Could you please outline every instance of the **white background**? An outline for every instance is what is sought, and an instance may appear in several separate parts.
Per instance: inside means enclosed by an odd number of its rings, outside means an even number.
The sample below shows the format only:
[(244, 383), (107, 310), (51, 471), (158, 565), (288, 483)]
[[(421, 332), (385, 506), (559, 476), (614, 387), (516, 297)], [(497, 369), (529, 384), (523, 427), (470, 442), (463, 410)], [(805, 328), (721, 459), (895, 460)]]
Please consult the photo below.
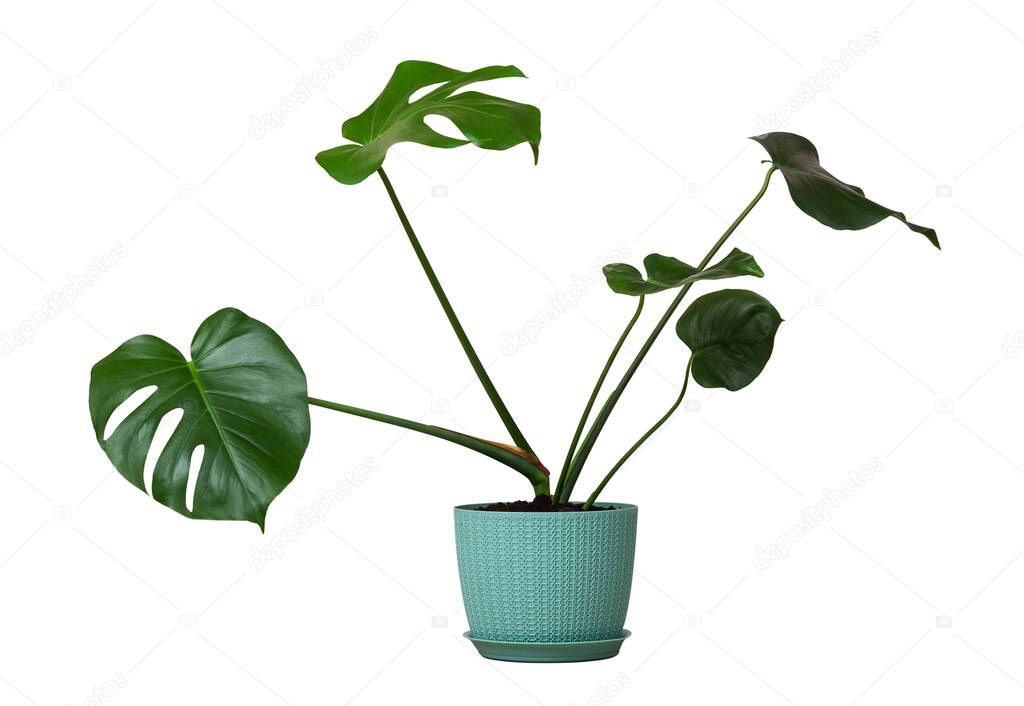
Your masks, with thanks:
[[(1019, 433), (1024, 331), (1019, 169), (1024, 150), (1019, 84), (1024, 53), (1024, 10), (1014, 2), (590, 3), (519, 2), (245, 3), (233, 0), (5, 4), (0, 11), (0, 234), (0, 330), (9, 334), (33, 319), (30, 342), (6, 347), (0, 362), (0, 704), (385, 704), (415, 702), (522, 704), (646, 703), (773, 704), (1020, 703), (1024, 690), (1024, 512), (1024, 437)], [(537, 168), (525, 146), (501, 153), (401, 146), (387, 159), (390, 175), (485, 362), (528, 436), (550, 466), (557, 466), (593, 379), (634, 304), (594, 278), (600, 264), (661, 251), (695, 263), (761, 184), (764, 153), (748, 137), (772, 115), (817, 144), (826, 168), (940, 233), (942, 253), (892, 219), (861, 232), (831, 232), (794, 208), (779, 177), (731, 243), (755, 255), (768, 276), (743, 283), (770, 298), (785, 317), (772, 361), (756, 384), (735, 394), (702, 390), (610, 485), (605, 497), (642, 508), (628, 642), (615, 660), (579, 665), (517, 666), (482, 660), (466, 641), (453, 547), (451, 505), (527, 496), (522, 477), (456, 446), (316, 409), (312, 441), (296, 481), (271, 507), (265, 536), (252, 524), (191, 522), (147, 498), (114, 473), (93, 437), (86, 406), (89, 367), (127, 337), (151, 332), (185, 348), (200, 320), (222, 306), (234, 305), (277, 328), (303, 362), (312, 394), (504, 439), (503, 429), (461, 355), (376, 179), (343, 188), (316, 167), (314, 153), (339, 143), (340, 124), (376, 96), (398, 60), (424, 58), (463, 69), (513, 62), (531, 76), (478, 87), (542, 106), (544, 138)], [(580, 484), (583, 493), (675, 396), (686, 351), (668, 330), (626, 395)], [(797, 529), (788, 557), (759, 570), (753, 559), (856, 470), (875, 459), (881, 470), (810, 531)], [(53, 316), (39, 315), (51, 294), (105, 255), (116, 260)], [(299, 81), (340, 52), (346, 63), (301, 104), (280, 107)], [(347, 477), (346, 496), (302, 533), (300, 514)], [(514, 350), (502, 344), (519, 329), (536, 339)], [(828, 91), (802, 83), (824, 71), (831, 76)], [(270, 112), (280, 124), (261, 132), (251, 121)], [(668, 302), (651, 296), (646, 326)], [(269, 546), (281, 554), (261, 564), (252, 557)]]

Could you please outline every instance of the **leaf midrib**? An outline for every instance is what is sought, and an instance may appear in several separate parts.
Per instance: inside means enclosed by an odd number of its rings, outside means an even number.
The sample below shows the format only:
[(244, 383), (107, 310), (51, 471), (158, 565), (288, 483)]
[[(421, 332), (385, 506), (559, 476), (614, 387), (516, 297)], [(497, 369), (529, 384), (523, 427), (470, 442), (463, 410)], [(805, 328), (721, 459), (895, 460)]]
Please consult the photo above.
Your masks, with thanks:
[(206, 388), (193, 361), (187, 361), (186, 363), (194, 383), (199, 393), (207, 413), (210, 417), (231, 463), (232, 469), (236, 477), (240, 482), (240, 486), (245, 494), (249, 495), (247, 488), (240, 478), (238, 461), (235, 458), (230, 445), (215, 413), (215, 409), (208, 397)]
[[(367, 147), (380, 141), (383, 137), (406, 121), (420, 116), (430, 114), (430, 109), (443, 106), (443, 101), (439, 102), (424, 107), (419, 105), (426, 97), (411, 104), (407, 104), (402, 110), (392, 112), (384, 122), (379, 133), (373, 135), (369, 141), (362, 146)], [(424, 123), (428, 129), (433, 129)], [(389, 147), (395, 143), (388, 143)], [(413, 108), (413, 110), (405, 110), (409, 108)], [(398, 113), (397, 117), (391, 118), (397, 114)], [(467, 142), (465, 139), (461, 142)]]

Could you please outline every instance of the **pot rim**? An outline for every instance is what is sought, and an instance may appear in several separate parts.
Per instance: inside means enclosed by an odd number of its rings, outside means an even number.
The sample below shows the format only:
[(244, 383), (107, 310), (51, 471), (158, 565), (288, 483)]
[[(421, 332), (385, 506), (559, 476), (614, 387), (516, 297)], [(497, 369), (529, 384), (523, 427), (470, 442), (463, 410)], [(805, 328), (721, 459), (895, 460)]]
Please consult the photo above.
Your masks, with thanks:
[[(591, 516), (589, 512), (525, 512), (519, 511), (481, 510), (482, 507), (493, 504), (493, 502), (463, 504), (454, 506), (454, 511), (471, 512), (480, 512), (492, 515), (516, 515), (549, 517), (572, 516), (578, 516), (582, 517)], [(598, 506), (603, 507), (613, 506), (613, 509), (604, 510), (604, 512), (637, 511), (638, 505), (610, 501), (594, 503)]]

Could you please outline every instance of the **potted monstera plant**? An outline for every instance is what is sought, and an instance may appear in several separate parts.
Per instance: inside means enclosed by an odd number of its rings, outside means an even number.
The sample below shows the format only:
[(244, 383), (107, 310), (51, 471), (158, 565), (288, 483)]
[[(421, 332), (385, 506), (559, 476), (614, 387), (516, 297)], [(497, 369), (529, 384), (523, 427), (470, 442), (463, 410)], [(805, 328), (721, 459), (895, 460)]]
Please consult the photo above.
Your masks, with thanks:
[[(348, 142), (316, 155), (317, 163), (338, 182), (352, 186), (376, 175), (387, 192), (414, 253), (471, 366), (509, 434), (509, 444), (309, 395), (302, 366), (273, 329), (235, 309), (219, 310), (199, 325), (187, 356), (162, 339), (147, 334), (128, 340), (92, 368), (89, 405), (97, 441), (124, 478), (165, 506), (193, 519), (246, 520), (264, 528), (268, 506), (295, 476), (310, 437), (310, 405), (420, 432), (470, 449), (523, 475), (531, 487), (528, 498), (512, 502), (488, 502), (455, 507), (456, 549), (470, 637), (484, 656), (519, 661), (574, 661), (614, 656), (628, 633), (623, 629), (631, 585), (637, 518), (636, 505), (601, 501), (602, 493), (635, 452), (677, 410), (691, 380), (704, 387), (740, 390), (755, 380), (767, 364), (782, 317), (766, 298), (748, 289), (726, 288), (702, 295), (676, 314), (691, 289), (704, 281), (764, 276), (754, 258), (736, 248), (718, 257), (733, 232), (767, 192), (773, 175), (780, 173), (797, 208), (832, 229), (859, 230), (892, 216), (940, 247), (934, 230), (909, 223), (903, 215), (868, 199), (860, 188), (844, 183), (821, 167), (815, 146), (799, 135), (777, 132), (754, 137), (770, 157), (763, 182), (751, 200), (696, 265), (655, 252), (643, 259), (644, 272), (627, 263), (607, 265), (603, 271), (612, 292), (635, 298), (635, 308), (598, 375), (555, 479), (525, 436), (486, 371), (441, 284), (383, 166), (389, 148), (401, 141), (448, 149), (469, 144), (494, 151), (529, 144), (536, 163), (541, 138), (540, 113), (536, 107), (465, 89), (471, 83), (524, 75), (514, 66), (495, 66), (464, 72), (420, 60), (400, 63), (381, 94), (362, 113), (344, 122), (342, 134)], [(666, 411), (606, 472), (590, 493), (574, 502), (577, 483), (599, 438), (640, 364), (667, 327), (679, 337), (680, 392)], [(640, 319), (648, 296), (667, 300), (638, 351), (599, 408), (597, 402), (615, 360)], [(161, 418), (179, 409), (181, 419), (157, 459), (148, 491), (143, 468)], [(464, 136), (464, 140), (437, 133), (423, 121), (426, 115), (446, 116)], [(115, 425), (110, 420), (131, 397), (138, 404)]]

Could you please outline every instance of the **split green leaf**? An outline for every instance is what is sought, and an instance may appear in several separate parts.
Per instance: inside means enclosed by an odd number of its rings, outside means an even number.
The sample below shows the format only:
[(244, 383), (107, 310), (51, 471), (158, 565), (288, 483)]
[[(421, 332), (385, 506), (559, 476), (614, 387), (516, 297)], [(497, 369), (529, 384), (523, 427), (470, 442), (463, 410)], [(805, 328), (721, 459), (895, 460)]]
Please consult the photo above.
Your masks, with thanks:
[[(96, 438), (117, 470), (134, 485), (145, 492), (144, 466), (158, 426), (164, 416), (180, 408), (184, 414), (157, 459), (152, 479), (152, 498), (189, 518), (223, 520), (249, 520), (263, 528), (268, 505), (295, 476), (311, 435), (305, 374), (292, 352), (271, 328), (231, 307), (216, 312), (199, 326), (192, 343), (189, 361), (175, 347), (158, 337), (143, 334), (127, 341), (93, 367), (89, 395), (89, 405)], [(134, 392), (153, 386), (157, 388), (104, 439), (104, 431), (111, 416)], [(186, 497), (192, 453), (200, 445), (204, 449), (190, 509)]]
[[(405, 61), (398, 65), (382, 93), (360, 114), (346, 121), (341, 134), (352, 142), (319, 153), (315, 159), (333, 178), (344, 184), (360, 183), (382, 166), (389, 148), (399, 142), (412, 142), (432, 147), (451, 148), (471, 143), (485, 149), (504, 150), (522, 143), (531, 145), (535, 163), (539, 157), (540, 129), (540, 111), (534, 106), (478, 92), (454, 93), (472, 83), (508, 77), (525, 77), (516, 66), (492, 66), (466, 72), (423, 61)], [(458, 139), (439, 133), (423, 122), (426, 115), (439, 115), (449, 119), (466, 139)], [(415, 92), (436, 84), (441, 84), (416, 100), (409, 102)]]

